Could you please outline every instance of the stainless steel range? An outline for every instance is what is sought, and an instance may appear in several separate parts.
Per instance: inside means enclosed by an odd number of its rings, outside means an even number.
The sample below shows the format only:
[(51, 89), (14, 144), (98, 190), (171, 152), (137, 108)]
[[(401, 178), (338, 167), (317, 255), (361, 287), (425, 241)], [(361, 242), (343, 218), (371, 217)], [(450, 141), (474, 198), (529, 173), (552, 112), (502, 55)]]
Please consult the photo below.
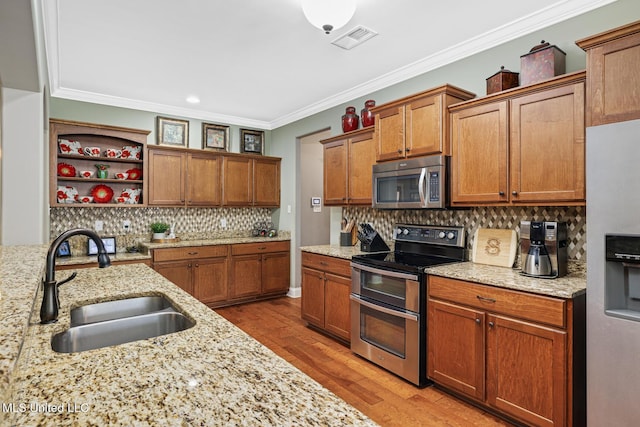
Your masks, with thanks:
[(398, 224), (394, 230), (395, 250), (391, 252), (374, 253), (354, 256), (351, 263), (352, 271), (351, 308), (351, 350), (357, 354), (419, 386), (430, 384), (426, 377), (426, 280), (425, 267), (465, 260), (465, 233), (462, 227)]

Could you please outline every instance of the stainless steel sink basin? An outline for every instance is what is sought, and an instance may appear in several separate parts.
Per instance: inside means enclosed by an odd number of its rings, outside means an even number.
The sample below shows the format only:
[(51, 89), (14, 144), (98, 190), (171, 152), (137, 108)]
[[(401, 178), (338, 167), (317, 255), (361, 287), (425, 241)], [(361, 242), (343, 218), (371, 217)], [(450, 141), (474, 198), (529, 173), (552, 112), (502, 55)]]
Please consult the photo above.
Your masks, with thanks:
[(168, 299), (162, 296), (145, 296), (85, 305), (71, 310), (71, 327), (81, 325), (117, 319), (162, 311), (176, 312), (178, 311), (171, 303)]
[(75, 326), (53, 336), (51, 344), (54, 351), (62, 353), (70, 353), (86, 351), (164, 335), (185, 330), (194, 326), (195, 322), (178, 312), (160, 312), (144, 314)]

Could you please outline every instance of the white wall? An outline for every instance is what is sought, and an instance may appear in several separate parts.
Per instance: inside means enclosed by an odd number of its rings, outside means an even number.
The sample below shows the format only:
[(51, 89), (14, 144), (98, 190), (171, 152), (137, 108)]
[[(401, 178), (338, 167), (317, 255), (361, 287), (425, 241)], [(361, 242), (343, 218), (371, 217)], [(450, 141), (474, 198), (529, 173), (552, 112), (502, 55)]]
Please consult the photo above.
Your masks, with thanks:
[(48, 193), (48, 152), (46, 140), (47, 134), (44, 122), (44, 98), (42, 93), (31, 92), (7, 88), (2, 88), (2, 126), (1, 183), (2, 231), (0, 245), (38, 244), (45, 243), (48, 220), (48, 211), (46, 201)]

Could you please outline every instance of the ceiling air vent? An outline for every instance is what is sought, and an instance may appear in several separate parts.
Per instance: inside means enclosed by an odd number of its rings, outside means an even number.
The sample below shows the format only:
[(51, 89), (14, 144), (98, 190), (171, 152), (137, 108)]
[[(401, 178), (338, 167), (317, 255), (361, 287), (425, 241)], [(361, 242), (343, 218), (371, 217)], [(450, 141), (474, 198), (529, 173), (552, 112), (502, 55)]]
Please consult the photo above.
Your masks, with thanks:
[(375, 36), (379, 34), (370, 29), (363, 26), (358, 26), (345, 34), (333, 41), (332, 44), (344, 49), (349, 50), (361, 44)]

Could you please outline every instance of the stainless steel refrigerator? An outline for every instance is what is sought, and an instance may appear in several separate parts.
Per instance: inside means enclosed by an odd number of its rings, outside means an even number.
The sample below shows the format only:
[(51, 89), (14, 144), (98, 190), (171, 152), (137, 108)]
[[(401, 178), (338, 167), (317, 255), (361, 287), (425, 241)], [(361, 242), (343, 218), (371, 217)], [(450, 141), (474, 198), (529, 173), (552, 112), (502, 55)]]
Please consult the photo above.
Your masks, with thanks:
[[(586, 131), (587, 239), (587, 417), (589, 427), (614, 426), (619, 427), (640, 425), (640, 267), (630, 252), (640, 251), (640, 120), (590, 127)], [(620, 236), (627, 243), (620, 245), (617, 239), (607, 236)], [(631, 237), (627, 242), (626, 235)]]

